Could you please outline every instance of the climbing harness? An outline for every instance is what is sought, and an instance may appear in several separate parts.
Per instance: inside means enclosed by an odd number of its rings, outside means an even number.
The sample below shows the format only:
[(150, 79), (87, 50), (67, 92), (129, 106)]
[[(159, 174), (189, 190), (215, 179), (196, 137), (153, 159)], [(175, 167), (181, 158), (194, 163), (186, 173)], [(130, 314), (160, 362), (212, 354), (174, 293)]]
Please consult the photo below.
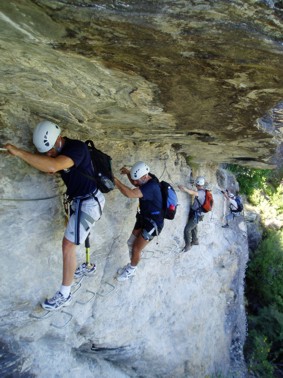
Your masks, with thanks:
[(156, 232), (157, 239), (159, 235), (158, 228), (156, 222), (149, 218), (145, 217), (144, 219), (145, 219), (150, 222), (153, 226), (153, 229), (146, 233), (151, 236), (153, 236), (151, 235), (155, 232), (154, 231)]
[[(76, 228), (75, 237), (75, 244), (78, 245), (80, 244), (79, 235), (79, 229), (81, 223), (86, 231), (89, 229), (88, 222), (92, 225), (95, 221), (91, 216), (81, 210), (82, 202), (91, 198), (95, 200), (99, 206), (100, 216), (101, 218), (102, 212), (100, 203), (96, 195), (98, 191), (98, 188), (92, 193), (88, 194), (84, 196), (78, 196), (73, 198), (69, 198), (65, 192), (63, 202), (66, 215), (68, 220), (71, 215), (75, 213), (75, 230)], [(73, 203), (75, 206), (75, 211), (73, 210), (71, 204)]]

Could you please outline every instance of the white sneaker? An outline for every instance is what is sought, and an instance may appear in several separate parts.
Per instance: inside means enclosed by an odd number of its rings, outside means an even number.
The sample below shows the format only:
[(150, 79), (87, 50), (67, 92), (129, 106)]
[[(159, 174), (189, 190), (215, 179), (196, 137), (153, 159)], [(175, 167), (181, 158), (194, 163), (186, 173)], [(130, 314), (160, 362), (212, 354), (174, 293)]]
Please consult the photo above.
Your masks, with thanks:
[(58, 310), (63, 307), (69, 305), (71, 301), (71, 294), (67, 297), (69, 298), (64, 298), (63, 294), (59, 291), (58, 290), (54, 296), (55, 297), (49, 298), (51, 299), (46, 299), (44, 303), (42, 303), (42, 307), (47, 310), (50, 311)]
[(88, 276), (94, 274), (96, 270), (96, 266), (95, 264), (91, 264), (87, 265), (86, 263), (82, 263), (76, 270), (74, 274), (74, 278), (77, 279), (82, 277), (83, 276)]
[(117, 279), (119, 281), (124, 281), (134, 276), (136, 272), (136, 268), (133, 269), (130, 265), (131, 264), (128, 264), (123, 268), (118, 269), (117, 274), (116, 280)]

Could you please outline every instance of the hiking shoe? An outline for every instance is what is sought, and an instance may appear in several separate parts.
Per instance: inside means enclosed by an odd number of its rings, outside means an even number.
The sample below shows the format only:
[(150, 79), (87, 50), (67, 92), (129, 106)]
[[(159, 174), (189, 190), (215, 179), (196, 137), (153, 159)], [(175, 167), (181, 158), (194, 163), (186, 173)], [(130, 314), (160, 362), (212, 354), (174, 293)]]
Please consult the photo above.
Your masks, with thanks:
[(67, 297), (69, 298), (64, 298), (63, 294), (59, 291), (58, 290), (54, 296), (55, 297), (49, 298), (51, 299), (46, 299), (44, 303), (42, 303), (42, 307), (46, 310), (51, 311), (59, 310), (61, 308), (70, 304), (71, 300), (71, 294)]
[(74, 278), (77, 279), (82, 277), (83, 276), (88, 276), (93, 274), (96, 270), (96, 265), (94, 264), (90, 264), (82, 263), (76, 270), (74, 274)]
[(192, 240), (192, 245), (199, 245), (199, 240), (197, 239), (193, 241)]
[(191, 245), (190, 244), (186, 244), (184, 248), (183, 247), (182, 252), (187, 252), (191, 249)]
[(119, 281), (124, 281), (135, 275), (136, 267), (135, 269), (131, 268), (130, 264), (128, 264), (123, 268), (118, 269), (117, 274), (116, 280), (117, 279)]
[(228, 228), (229, 226), (230, 225), (226, 224), (221, 227), (223, 228)]
[(125, 268), (129, 267), (129, 269), (131, 264), (129, 262), (127, 265), (122, 268), (119, 268), (117, 271), (117, 275), (121, 275), (124, 271)]

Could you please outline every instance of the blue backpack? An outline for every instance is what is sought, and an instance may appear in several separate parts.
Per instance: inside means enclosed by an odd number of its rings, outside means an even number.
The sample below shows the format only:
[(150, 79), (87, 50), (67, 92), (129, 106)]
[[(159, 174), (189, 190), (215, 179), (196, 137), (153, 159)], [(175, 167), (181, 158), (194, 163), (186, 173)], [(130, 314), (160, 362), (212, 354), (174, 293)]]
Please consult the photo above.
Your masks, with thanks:
[(167, 183), (169, 182), (162, 181), (161, 180), (160, 185), (163, 202), (163, 214), (165, 219), (173, 220), (176, 214), (176, 212), (178, 204), (178, 199), (175, 191), (171, 184)]

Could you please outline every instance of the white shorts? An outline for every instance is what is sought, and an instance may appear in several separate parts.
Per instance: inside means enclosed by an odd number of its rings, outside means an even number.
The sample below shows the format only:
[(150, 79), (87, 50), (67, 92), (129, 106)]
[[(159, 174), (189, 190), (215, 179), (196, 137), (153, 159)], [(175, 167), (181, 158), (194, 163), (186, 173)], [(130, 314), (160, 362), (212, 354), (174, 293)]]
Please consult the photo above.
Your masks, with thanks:
[(79, 219), (78, 216), (78, 209), (79, 201), (75, 199), (72, 201), (71, 206), (72, 214), (69, 219), (64, 235), (66, 239), (75, 244), (78, 245), (83, 243), (94, 226), (96, 221), (100, 220), (105, 203), (105, 197), (99, 190), (95, 196), (99, 202), (99, 203), (92, 197), (84, 200), (80, 200), (80, 206)]

